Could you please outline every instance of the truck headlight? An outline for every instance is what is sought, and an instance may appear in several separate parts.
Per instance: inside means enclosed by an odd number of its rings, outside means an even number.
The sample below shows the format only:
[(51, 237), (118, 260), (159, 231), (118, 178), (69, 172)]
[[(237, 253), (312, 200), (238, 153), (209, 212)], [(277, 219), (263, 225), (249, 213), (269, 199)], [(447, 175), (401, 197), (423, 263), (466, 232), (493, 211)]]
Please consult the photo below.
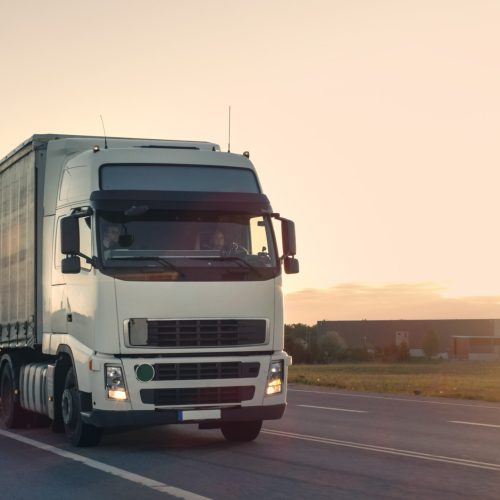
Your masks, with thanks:
[(111, 399), (120, 400), (127, 400), (127, 395), (124, 378), (121, 366), (106, 365), (106, 385), (107, 397)]
[(283, 359), (279, 361), (272, 361), (270, 367), (268, 375), (266, 391), (266, 395), (273, 395), (281, 393), (283, 389), (284, 379), (284, 366)]

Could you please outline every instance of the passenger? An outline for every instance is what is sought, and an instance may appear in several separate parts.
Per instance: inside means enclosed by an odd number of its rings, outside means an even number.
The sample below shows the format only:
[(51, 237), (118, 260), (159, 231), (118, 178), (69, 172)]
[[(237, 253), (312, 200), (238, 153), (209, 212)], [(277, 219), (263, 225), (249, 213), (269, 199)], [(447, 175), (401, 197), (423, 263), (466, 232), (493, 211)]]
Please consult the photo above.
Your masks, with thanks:
[(224, 234), (222, 231), (218, 230), (213, 233), (213, 234), (210, 240), (210, 249), (213, 250), (223, 250), (225, 245), (225, 239)]

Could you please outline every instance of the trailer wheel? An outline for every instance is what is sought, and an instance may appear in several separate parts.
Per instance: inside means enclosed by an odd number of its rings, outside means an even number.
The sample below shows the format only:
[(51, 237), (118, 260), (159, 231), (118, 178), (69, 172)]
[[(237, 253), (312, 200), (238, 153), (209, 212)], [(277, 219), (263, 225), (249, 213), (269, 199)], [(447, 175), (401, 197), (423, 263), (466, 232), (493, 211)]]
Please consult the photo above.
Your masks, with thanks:
[(11, 364), (8, 362), (5, 364), (1, 374), (0, 383), (0, 396), (2, 404), (1, 410), (2, 420), (4, 424), (7, 428), (16, 428), (24, 426), (26, 422), (26, 411), (21, 408), (19, 403), (19, 399), (16, 394), (15, 377)]
[(101, 428), (84, 423), (81, 417), (80, 397), (74, 369), (72, 366), (67, 372), (64, 385), (64, 389), (61, 400), (61, 407), (64, 424), (65, 433), (67, 438), (72, 445), (79, 447), (85, 447), (94, 446), (99, 443), (101, 436)]
[(262, 425), (262, 420), (256, 420), (258, 421), (238, 422), (229, 422), (221, 424), (221, 431), (226, 440), (232, 442), (249, 442), (255, 440), (259, 435)]

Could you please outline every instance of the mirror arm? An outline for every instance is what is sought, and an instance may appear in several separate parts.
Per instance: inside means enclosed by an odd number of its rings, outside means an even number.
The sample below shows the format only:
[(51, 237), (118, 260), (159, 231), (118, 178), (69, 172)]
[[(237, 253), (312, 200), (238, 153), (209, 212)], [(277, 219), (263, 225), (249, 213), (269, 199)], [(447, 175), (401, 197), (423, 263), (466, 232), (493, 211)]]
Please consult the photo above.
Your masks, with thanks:
[(72, 216), (76, 218), (80, 218), (92, 216), (94, 213), (93, 209), (90, 207), (85, 207), (85, 209), (80, 208), (82, 207), (78, 207), (73, 209), (72, 208), (71, 215)]
[(66, 255), (66, 257), (77, 256), (82, 258), (86, 261), (85, 262), (89, 264), (96, 269), (99, 269), (99, 264), (98, 260), (96, 256), (90, 257), (85, 254), (79, 252), (75, 254)]
[[(269, 215), (273, 218), (280, 221), (283, 221), (284, 219), (285, 218), (281, 217), (279, 213), (270, 213)], [(281, 263), (283, 263), (286, 256), (285, 254), (284, 254), (279, 257), (280, 264)]]
[[(276, 213), (272, 212), (274, 213), (269, 213), (268, 215), (273, 218), (280, 221), (287, 220), (280, 216), (280, 213)], [(285, 254), (284, 254), (279, 257), (280, 264), (281, 263), (283, 263), (286, 256)]]
[(78, 255), (85, 259), (86, 263), (90, 264), (93, 268), (98, 269), (99, 269), (99, 263), (97, 257), (95, 256), (90, 257), (83, 254)]

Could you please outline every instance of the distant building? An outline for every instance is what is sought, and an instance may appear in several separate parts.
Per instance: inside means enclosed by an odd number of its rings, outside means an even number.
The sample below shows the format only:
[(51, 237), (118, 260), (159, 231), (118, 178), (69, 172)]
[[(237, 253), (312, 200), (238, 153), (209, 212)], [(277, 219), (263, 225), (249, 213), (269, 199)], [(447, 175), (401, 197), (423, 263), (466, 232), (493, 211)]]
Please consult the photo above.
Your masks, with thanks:
[(350, 347), (364, 347), (368, 348), (393, 346), (406, 342), (410, 350), (410, 356), (419, 357), (424, 355), (422, 344), (426, 332), (431, 329), (437, 334), (440, 344), (441, 357), (461, 359), (500, 359), (500, 319), (457, 320), (387, 320), (373, 321), (369, 320), (355, 321), (318, 321), (317, 326), (318, 337), (329, 331), (337, 331)]

